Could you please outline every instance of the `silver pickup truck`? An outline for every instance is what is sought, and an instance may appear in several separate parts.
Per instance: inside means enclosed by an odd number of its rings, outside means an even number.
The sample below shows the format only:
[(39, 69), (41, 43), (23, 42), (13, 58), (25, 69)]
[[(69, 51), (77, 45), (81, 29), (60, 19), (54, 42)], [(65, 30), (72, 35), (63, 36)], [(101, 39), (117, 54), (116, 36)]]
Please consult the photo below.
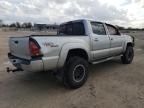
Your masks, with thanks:
[(121, 56), (121, 60), (123, 64), (129, 64), (132, 62), (134, 55), (134, 49), (133, 51), (134, 43), (134, 38), (130, 36), (126, 35), (122, 35), (116, 27), (112, 25), (101, 22), (94, 21), (90, 20), (76, 20), (61, 24), (58, 31), (57, 35), (35, 35), (20, 37), (11, 37), (9, 40), (9, 44), (10, 52), (7, 54), (11, 62), (16, 68), (15, 70), (11, 70), (7, 67), (7, 71), (18, 71), (20, 70), (38, 72), (36, 71), (41, 71), (56, 70), (56, 74), (60, 76), (65, 85), (69, 86), (71, 88), (78, 88), (82, 86), (86, 82), (88, 75), (88, 64), (95, 64), (109, 60), (117, 56)]

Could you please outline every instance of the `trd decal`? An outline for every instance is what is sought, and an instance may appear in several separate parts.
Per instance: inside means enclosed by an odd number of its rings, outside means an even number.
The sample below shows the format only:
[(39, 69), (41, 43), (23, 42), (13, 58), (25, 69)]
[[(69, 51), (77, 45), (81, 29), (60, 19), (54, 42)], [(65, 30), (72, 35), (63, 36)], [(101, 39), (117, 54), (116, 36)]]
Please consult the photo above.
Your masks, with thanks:
[(49, 42), (44, 42), (43, 45), (47, 47), (49, 46), (52, 47), (58, 47), (58, 45), (53, 44), (55, 43)]

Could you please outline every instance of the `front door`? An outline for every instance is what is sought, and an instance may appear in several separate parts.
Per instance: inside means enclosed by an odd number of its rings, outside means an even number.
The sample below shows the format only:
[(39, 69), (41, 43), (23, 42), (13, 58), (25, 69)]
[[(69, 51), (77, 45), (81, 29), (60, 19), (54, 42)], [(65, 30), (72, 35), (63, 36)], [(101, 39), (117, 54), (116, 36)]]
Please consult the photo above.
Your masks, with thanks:
[(108, 31), (110, 39), (110, 55), (112, 56), (121, 54), (123, 50), (124, 39), (121, 35), (117, 28), (111, 25), (107, 24), (106, 24)]
[(109, 37), (110, 36), (106, 35), (106, 31), (104, 27), (103, 23), (97, 22), (91, 22), (92, 29), (92, 33), (93, 32), (91, 37), (92, 45), (92, 50), (93, 60), (96, 60), (108, 57), (109, 55), (110, 41)]

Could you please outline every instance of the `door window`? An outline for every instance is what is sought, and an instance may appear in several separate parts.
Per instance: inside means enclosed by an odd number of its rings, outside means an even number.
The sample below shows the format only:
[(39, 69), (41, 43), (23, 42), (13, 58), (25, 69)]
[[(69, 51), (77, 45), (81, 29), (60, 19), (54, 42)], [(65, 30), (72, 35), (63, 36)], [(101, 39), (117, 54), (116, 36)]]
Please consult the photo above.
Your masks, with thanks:
[(120, 31), (119, 33), (118, 29), (111, 25), (107, 24), (106, 25), (110, 35), (120, 35)]
[(101, 35), (106, 35), (106, 32), (103, 24), (99, 22), (91, 22), (92, 29), (94, 34)]

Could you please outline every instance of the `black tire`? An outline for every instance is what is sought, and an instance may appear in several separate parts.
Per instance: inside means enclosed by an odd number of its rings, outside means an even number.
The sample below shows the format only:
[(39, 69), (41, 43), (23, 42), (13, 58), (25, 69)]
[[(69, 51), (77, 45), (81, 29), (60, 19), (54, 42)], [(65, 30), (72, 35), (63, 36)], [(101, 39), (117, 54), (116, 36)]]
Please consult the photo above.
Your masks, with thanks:
[(134, 56), (134, 51), (132, 46), (127, 46), (126, 50), (122, 57), (121, 58), (122, 63), (124, 64), (128, 64), (132, 63)]
[(70, 88), (75, 89), (81, 87), (86, 81), (88, 77), (88, 62), (84, 59), (80, 57), (74, 56), (76, 57), (73, 57), (69, 58), (69, 59), (65, 65), (64, 73), (64, 77), (63, 82), (64, 80), (64, 85)]

